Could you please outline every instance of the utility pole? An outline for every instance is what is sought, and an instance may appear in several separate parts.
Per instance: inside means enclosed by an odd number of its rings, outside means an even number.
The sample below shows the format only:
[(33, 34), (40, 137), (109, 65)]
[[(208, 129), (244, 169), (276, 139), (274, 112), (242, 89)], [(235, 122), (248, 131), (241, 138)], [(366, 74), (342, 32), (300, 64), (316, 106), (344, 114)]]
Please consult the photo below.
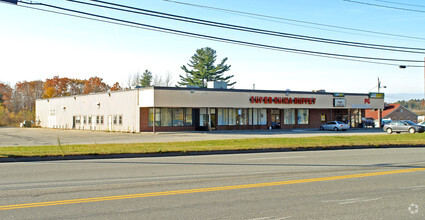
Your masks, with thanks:
[[(381, 127), (381, 110), (382, 109), (378, 108), (378, 127)], [(378, 76), (378, 94), (380, 91), (380, 81)]]
[[(382, 125), (381, 121), (383, 120), (381, 120), (382, 116), (382, 112), (380, 108), (378, 108), (378, 126), (381, 127)], [(378, 89), (378, 93), (380, 93), (381, 83), (380, 79), (379, 78), (378, 76), (378, 83), (377, 87)], [(386, 88), (386, 86), (382, 86), (382, 88)], [(384, 107), (385, 109), (385, 104)]]

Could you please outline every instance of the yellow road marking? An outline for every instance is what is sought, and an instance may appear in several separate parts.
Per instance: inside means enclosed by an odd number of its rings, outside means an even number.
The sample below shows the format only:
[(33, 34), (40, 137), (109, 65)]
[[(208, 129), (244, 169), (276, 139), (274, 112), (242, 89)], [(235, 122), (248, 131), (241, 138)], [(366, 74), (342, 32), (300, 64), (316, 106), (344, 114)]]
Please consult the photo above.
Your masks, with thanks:
[(262, 183), (252, 184), (238, 185), (217, 187), (205, 188), (193, 189), (170, 191), (148, 193), (134, 194), (113, 196), (89, 198), (79, 199), (65, 200), (45, 202), (33, 203), (10, 205), (0, 206), (0, 210), (20, 209), (25, 208), (40, 207), (71, 204), (94, 202), (127, 199), (162, 196), (194, 193), (207, 192), (220, 191), (238, 189), (254, 188), (261, 187), (274, 186), (295, 184), (302, 183), (319, 182), (323, 181), (336, 180), (357, 178), (396, 174), (414, 172), (421, 171), (425, 171), (425, 168), (413, 168), (407, 169), (398, 170), (367, 173), (347, 175), (317, 178), (294, 180)]

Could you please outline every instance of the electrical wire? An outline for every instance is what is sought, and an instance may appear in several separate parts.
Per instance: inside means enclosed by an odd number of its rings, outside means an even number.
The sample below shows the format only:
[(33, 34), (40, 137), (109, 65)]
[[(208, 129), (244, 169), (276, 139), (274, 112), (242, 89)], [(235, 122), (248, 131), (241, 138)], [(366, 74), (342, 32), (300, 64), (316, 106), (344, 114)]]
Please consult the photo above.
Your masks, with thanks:
[(376, 4), (365, 2), (356, 1), (352, 0), (342, 0), (344, 1), (354, 3), (361, 4), (365, 5), (378, 7), (392, 9), (401, 10), (405, 11), (414, 12), (425, 13), (425, 11), (421, 10), (417, 10), (413, 9), (404, 8), (389, 6), (384, 5)]
[[(174, 20), (193, 23), (210, 26), (254, 33), (287, 38), (332, 44), (346, 46), (358, 47), (363, 48), (371, 49), (392, 51), (396, 52), (415, 53), (424, 54), (425, 48), (415, 48), (394, 46), (354, 42), (337, 40), (307, 36), (266, 30), (241, 26), (234, 25), (204, 20), (181, 16), (165, 13), (155, 11), (132, 7), (124, 5), (118, 4), (97, 0), (88, 0), (94, 2), (126, 8), (133, 9), (129, 10), (106, 6), (73, 0), (65, 0), (68, 1), (73, 2), (81, 4), (121, 11), (140, 14)], [(415, 51), (413, 50), (419, 50), (424, 52)], [(131, 11), (136, 10), (138, 11)]]
[(387, 3), (400, 5), (409, 6), (416, 7), (425, 8), (425, 5), (418, 5), (412, 4), (402, 3), (390, 1), (382, 0), (374, 0), (374, 1)]
[[(127, 22), (126, 26), (131, 26), (146, 29), (169, 33), (186, 36), (211, 40), (246, 46), (261, 48), (266, 49), (282, 51), (294, 53), (298, 53), (308, 55), (324, 57), (329, 58), (349, 60), (354, 61), (371, 63), (387, 65), (398, 66), (398, 64), (377, 62), (378, 61), (401, 62), (422, 62), (424, 61), (413, 60), (409, 60), (393, 59), (385, 58), (367, 57), (338, 54), (326, 53), (314, 51), (303, 50), (273, 46), (248, 42), (222, 38), (211, 36), (182, 31), (166, 28), (134, 22), (121, 19), (114, 18), (71, 9), (56, 6), (42, 3), (37, 3), (20, 1), (20, 3), (31, 5), (38, 5), (66, 11), (104, 19), (116, 21), (114, 23), (122, 25)], [(417, 65), (405, 65), (411, 67), (424, 67)], [(89, 18), (92, 20), (103, 21), (105, 20)], [(78, 16), (82, 18), (87, 18), (82, 16)], [(106, 23), (113, 23), (109, 21)], [(36, 9), (32, 7), (28, 8)]]
[[(36, 10), (46, 12), (73, 17), (84, 19), (111, 24), (118, 25), (135, 28), (153, 31), (182, 36), (190, 37), (194, 38), (198, 38), (199, 37), (185, 35), (177, 33), (175, 33), (159, 30), (127, 24), (123, 23), (115, 22), (99, 19), (92, 18), (83, 16), (73, 15), (75, 14), (66, 13), (50, 10), (37, 8), (28, 6), (18, 5), (20, 7)], [(394, 66), (398, 66), (400, 65), (389, 63), (380, 62), (368, 61), (360, 60), (345, 58), (326, 56), (322, 55), (318, 55), (303, 53), (289, 51), (285, 51), (291, 53), (307, 55), (312, 56), (327, 58), (343, 60), (358, 62), (365, 63), (376, 64)], [(408, 67), (422, 67), (424, 66), (408, 65)], [(278, 51), (282, 51), (269, 48), (261, 48), (264, 49), (273, 50)], [(210, 39), (213, 41), (217, 41), (218, 40)], [(256, 48), (258, 47), (252, 46), (249, 47), (253, 47)], [(250, 45), (242, 45), (244, 46), (248, 46)], [(204, 38), (200, 38), (198, 39), (202, 39)], [(221, 42), (223, 41), (219, 41), (217, 42)], [(226, 42), (224, 43), (228, 43), (230, 42)]]
[[(272, 21), (276, 20), (262, 19), (263, 18), (267, 18), (288, 21), (298, 23), (327, 27), (338, 29), (354, 31), (365, 33), (369, 33), (374, 34), (388, 36), (403, 38), (419, 40), (425, 40), (425, 38), (411, 36), (395, 34), (380, 32), (360, 29), (331, 25), (325, 24), (299, 20), (291, 19), (280, 17), (266, 15), (247, 12), (214, 7), (202, 5), (183, 2), (172, 0), (164, 0), (162, 1), (178, 4), (194, 7), (209, 9), (219, 11), (251, 17), (257, 18), (263, 20)], [(347, 33), (346, 31), (341, 33)], [(371, 36), (370, 34), (365, 36)], [(308, 26), (302, 26), (305, 27), (310, 27)], [(324, 30), (329, 30), (327, 29), (321, 29)]]

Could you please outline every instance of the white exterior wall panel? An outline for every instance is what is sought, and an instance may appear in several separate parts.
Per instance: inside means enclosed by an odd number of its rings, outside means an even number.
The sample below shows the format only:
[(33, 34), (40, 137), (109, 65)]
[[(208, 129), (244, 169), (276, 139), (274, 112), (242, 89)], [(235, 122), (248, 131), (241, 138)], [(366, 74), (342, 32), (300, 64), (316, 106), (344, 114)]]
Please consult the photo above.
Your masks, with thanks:
[[(119, 91), (115, 92), (94, 94), (74, 96), (36, 100), (36, 120), (40, 122), (41, 127), (57, 128), (64, 129), (69, 129), (73, 128), (73, 117), (92, 116), (92, 122), (90, 125), (86, 117), (86, 124), (82, 118), (80, 123), (75, 124), (75, 129), (112, 131), (137, 132), (140, 130), (140, 114), (137, 102), (138, 95), (137, 90), (132, 90), (128, 91)], [(96, 123), (97, 116), (103, 116), (103, 124), (99, 123)], [(122, 124), (119, 124), (119, 116), (122, 116)], [(117, 118), (117, 123), (113, 123), (114, 117), (115, 115)]]

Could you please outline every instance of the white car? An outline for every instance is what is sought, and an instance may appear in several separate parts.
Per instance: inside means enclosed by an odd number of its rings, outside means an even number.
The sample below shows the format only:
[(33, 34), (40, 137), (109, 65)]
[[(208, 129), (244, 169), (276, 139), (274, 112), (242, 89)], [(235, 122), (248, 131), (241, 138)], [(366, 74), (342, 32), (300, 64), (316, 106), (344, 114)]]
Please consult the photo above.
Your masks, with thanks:
[(347, 124), (343, 122), (339, 121), (332, 121), (320, 126), (320, 130), (332, 130), (337, 131), (341, 130), (343, 131), (348, 130), (350, 126)]

